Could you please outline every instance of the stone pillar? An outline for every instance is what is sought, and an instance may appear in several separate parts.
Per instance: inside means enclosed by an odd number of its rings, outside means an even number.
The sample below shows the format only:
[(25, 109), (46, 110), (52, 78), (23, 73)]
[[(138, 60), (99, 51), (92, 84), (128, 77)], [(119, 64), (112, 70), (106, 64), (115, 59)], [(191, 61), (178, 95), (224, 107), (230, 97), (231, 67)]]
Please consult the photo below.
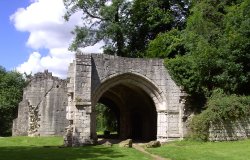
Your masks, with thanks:
[[(71, 65), (71, 69), (73, 69), (73, 73), (71, 73), (71, 81), (73, 78), (73, 85), (71, 85), (72, 91), (73, 92), (69, 95), (73, 97), (73, 102), (71, 102), (72, 106), (68, 109), (69, 113), (73, 111), (73, 115), (67, 114), (68, 118), (71, 119), (72, 117), (72, 134), (70, 133), (72, 137), (72, 146), (81, 146), (87, 144), (91, 144), (95, 142), (96, 138), (96, 134), (93, 133), (95, 129), (92, 120), (94, 116), (92, 112), (91, 93), (91, 71), (92, 73), (91, 55), (85, 54), (81, 54), (76, 53), (76, 58), (73, 64), (73, 68)], [(70, 96), (69, 99), (70, 101)]]
[(76, 107), (75, 115), (73, 125), (74, 123), (75, 128), (73, 132), (73, 145), (76, 146), (93, 143), (93, 138), (95, 138), (91, 136), (91, 124), (92, 109), (91, 100), (91, 76), (92, 68), (91, 59), (91, 55), (81, 54), (76, 54), (75, 79), (75, 84), (74, 89), (75, 95), (74, 99)]
[(75, 128), (73, 124), (74, 118), (74, 114), (76, 109), (74, 101), (74, 76), (75, 66), (75, 62), (73, 63), (71, 63), (68, 69), (68, 74), (67, 87), (68, 105), (66, 108), (66, 118), (69, 122), (69, 126), (66, 127), (65, 130), (66, 131), (64, 137), (64, 146), (72, 147), (73, 143), (73, 132), (74, 128)]
[(91, 105), (84, 104), (82, 105), (77, 105), (76, 107), (76, 111), (74, 115), (75, 115), (73, 123), (74, 124), (73, 135), (73, 142), (72, 146), (81, 146), (85, 144), (90, 144), (94, 143), (91, 136)]
[(166, 142), (168, 138), (168, 120), (167, 113), (165, 112), (157, 112), (157, 140), (162, 142)]

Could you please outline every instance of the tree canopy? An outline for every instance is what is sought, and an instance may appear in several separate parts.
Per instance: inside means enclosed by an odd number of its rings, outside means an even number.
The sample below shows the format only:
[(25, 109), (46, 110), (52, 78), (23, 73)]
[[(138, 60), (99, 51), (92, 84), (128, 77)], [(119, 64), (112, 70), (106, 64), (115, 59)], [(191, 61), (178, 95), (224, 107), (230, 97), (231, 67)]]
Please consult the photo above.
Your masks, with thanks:
[(13, 71), (7, 72), (4, 68), (0, 66), (0, 125), (0, 136), (4, 136), (9, 135), (11, 134), (12, 122), (12, 121), (15, 117), (17, 112), (18, 103), (22, 100), (22, 97), (23, 89), (25, 85), (25, 81), (23, 77), (20, 73)]
[(204, 0), (193, 2), (191, 10), (191, 14), (188, 18), (186, 27), (182, 30), (172, 30), (169, 32), (159, 34), (156, 39), (150, 42), (147, 52), (147, 56), (152, 57), (157, 57), (166, 58), (166, 66), (179, 84), (184, 86), (187, 91), (192, 94), (198, 94), (208, 97), (214, 89), (220, 89), (229, 94), (235, 93), (238, 94), (249, 94), (249, 87), (250, 65), (250, 56), (249, 52), (250, 42), (250, 1), (248, 0), (229, 1), (229, 0), (222, 1)]
[(71, 50), (76, 50), (80, 47), (84, 47), (96, 44), (98, 42), (103, 41), (105, 44), (105, 50), (111, 54), (117, 53), (122, 56), (125, 56), (124, 48), (125, 42), (125, 36), (128, 31), (129, 21), (128, 19), (129, 17), (128, 13), (132, 2), (125, 0), (112, 0), (114, 1), (106, 0), (64, 0), (64, 3), (68, 10), (65, 16), (65, 19), (68, 20), (72, 14), (79, 11), (82, 12), (83, 25), (77, 26), (73, 32), (75, 36), (75, 38), (71, 46)]
[(72, 49), (77, 49), (82, 46), (92, 45), (100, 41), (105, 41), (104, 53), (130, 57), (147, 57), (166, 58), (166, 66), (177, 83), (183, 86), (187, 92), (200, 98), (205, 99), (210, 96), (213, 90), (220, 89), (229, 94), (235, 93), (248, 95), (250, 93), (249, 84), (250, 56), (249, 52), (250, 44), (250, 6), (250, 0), (225, 0), (221, 1), (207, 0), (190, 1), (188, 0), (146, 0), (64, 0), (65, 4), (68, 8), (68, 12), (65, 16), (66, 20), (74, 13), (78, 11), (82, 11), (83, 25), (76, 27), (74, 32), (75, 38), (71, 46)]
[(144, 52), (150, 40), (154, 39), (158, 33), (168, 31), (174, 27), (182, 27), (185, 21), (185, 17), (188, 12), (188, 0), (182, 0), (181, 1), (171, 0), (167, 1), (163, 0), (87, 0), (64, 0), (64, 3), (67, 9), (65, 16), (66, 21), (75, 13), (79, 11), (82, 13), (83, 24), (76, 27), (73, 33), (75, 38), (69, 49), (76, 50), (81, 47), (84, 47), (96, 44), (98, 42), (103, 41), (105, 45), (104, 50), (105, 53), (129, 57), (139, 57), (144, 55)]

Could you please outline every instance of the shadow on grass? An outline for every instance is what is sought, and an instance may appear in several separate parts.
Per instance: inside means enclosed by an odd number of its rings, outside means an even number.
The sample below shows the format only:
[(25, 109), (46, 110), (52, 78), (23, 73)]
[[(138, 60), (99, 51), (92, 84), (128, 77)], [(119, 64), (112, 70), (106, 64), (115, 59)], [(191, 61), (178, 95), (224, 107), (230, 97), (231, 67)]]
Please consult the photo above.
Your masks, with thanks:
[(74, 148), (63, 148), (52, 146), (54, 147), (38, 147), (27, 146), (23, 147), (0, 147), (0, 160), (74, 160), (89, 159), (100, 160), (121, 159), (130, 159), (129, 156), (124, 153), (116, 147), (93, 146), (89, 146)]

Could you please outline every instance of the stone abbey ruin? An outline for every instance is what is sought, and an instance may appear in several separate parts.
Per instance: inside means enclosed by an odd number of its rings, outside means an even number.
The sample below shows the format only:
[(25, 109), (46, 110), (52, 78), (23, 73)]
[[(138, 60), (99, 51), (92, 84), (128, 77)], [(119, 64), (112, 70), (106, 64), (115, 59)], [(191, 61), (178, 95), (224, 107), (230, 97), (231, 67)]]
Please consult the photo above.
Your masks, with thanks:
[[(13, 135), (43, 136), (54, 135), (64, 135), (65, 146), (78, 146), (95, 143), (97, 138), (96, 129), (96, 120), (95, 107), (97, 103), (102, 103), (114, 110), (116, 114), (119, 126), (118, 131), (120, 139), (126, 139), (157, 140), (163, 142), (172, 139), (182, 139), (187, 133), (186, 125), (187, 113), (186, 94), (172, 79), (165, 67), (162, 59), (151, 59), (127, 58), (102, 54), (87, 54), (77, 53), (74, 61), (70, 65), (68, 71), (68, 78), (64, 80), (54, 77), (47, 71), (35, 74), (31, 79), (29, 85), (24, 89), (23, 100), (19, 105), (18, 112), (18, 116), (13, 123)], [(218, 138), (217, 134), (221, 135), (222, 132), (211, 130), (211, 137)]]

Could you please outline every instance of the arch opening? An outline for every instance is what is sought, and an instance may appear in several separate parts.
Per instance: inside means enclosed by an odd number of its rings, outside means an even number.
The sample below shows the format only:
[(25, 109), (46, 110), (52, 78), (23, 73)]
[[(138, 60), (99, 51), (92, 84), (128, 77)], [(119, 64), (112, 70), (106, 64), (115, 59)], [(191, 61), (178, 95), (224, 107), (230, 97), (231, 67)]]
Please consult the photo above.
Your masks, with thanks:
[(119, 112), (115, 106), (115, 104), (107, 99), (103, 98), (102, 97), (98, 103), (97, 103), (95, 107), (96, 119), (96, 127), (97, 137), (100, 138), (118, 138), (119, 132)]
[(111, 108), (115, 113), (116, 111), (118, 125), (117, 126), (117, 131), (119, 139), (125, 139), (130, 138), (134, 140), (146, 141), (155, 140), (157, 135), (157, 107), (155, 102), (157, 98), (152, 87), (146, 86), (150, 83), (137, 83), (141, 81), (139, 81), (138, 77), (133, 77), (137, 80), (132, 79), (129, 75), (129, 77), (124, 78), (117, 81), (114, 77), (112, 81), (108, 81), (109, 85), (103, 83), (99, 89), (99, 93), (97, 89), (95, 97), (97, 97), (93, 104), (102, 103), (106, 105)]

